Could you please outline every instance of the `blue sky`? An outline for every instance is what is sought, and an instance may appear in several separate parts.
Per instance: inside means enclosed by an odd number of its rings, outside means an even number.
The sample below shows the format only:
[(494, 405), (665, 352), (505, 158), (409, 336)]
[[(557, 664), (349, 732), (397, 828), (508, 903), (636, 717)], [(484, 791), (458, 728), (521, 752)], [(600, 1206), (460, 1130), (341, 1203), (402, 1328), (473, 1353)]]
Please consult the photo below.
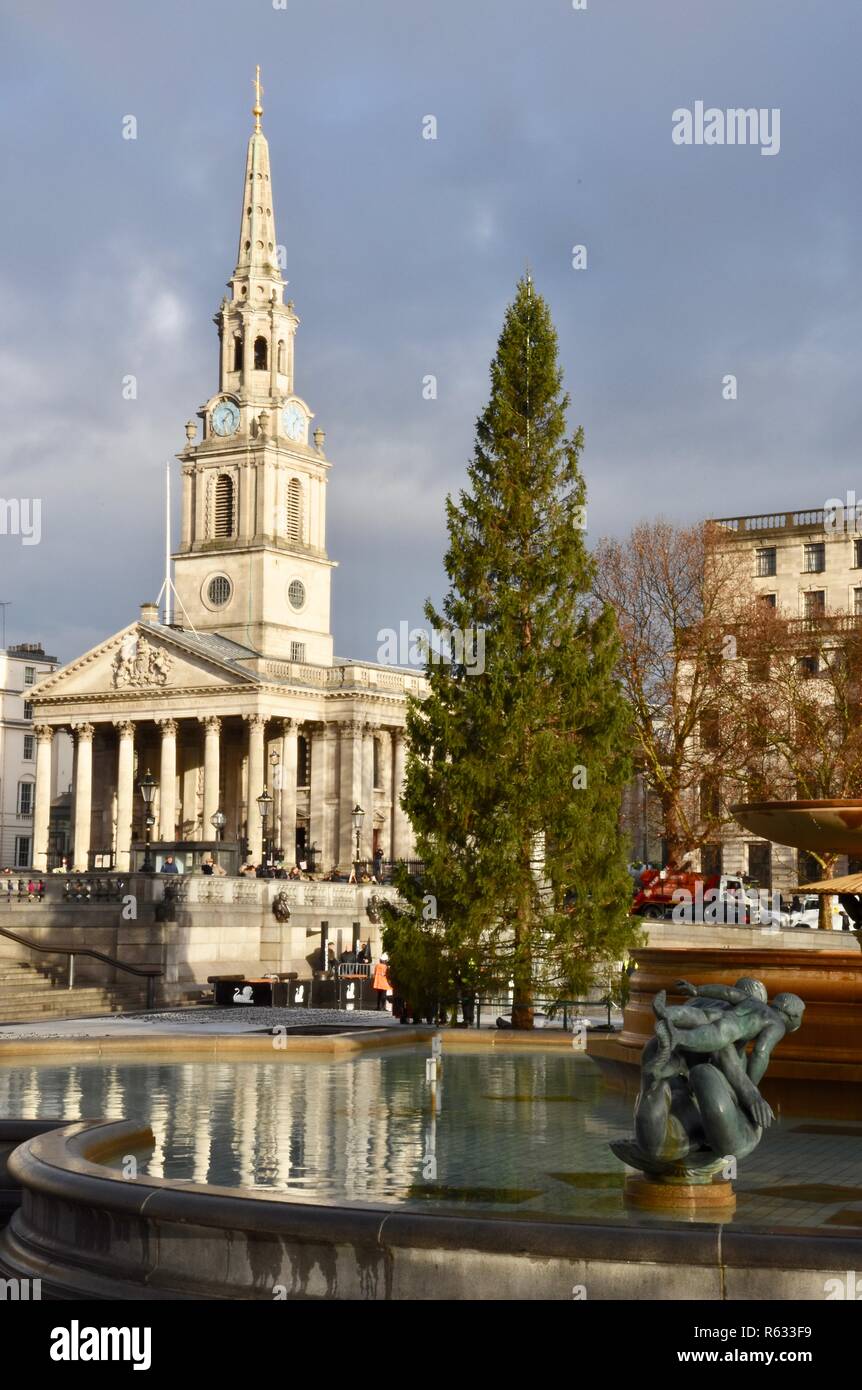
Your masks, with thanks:
[[(0, 600), (8, 601), (7, 640), (38, 638), (67, 660), (127, 623), (161, 585), (163, 463), (182, 447), (185, 422), (216, 387), (217, 339), (212, 317), (234, 264), (255, 62), (261, 63), (278, 235), (300, 318), (296, 386), (328, 433), (330, 554), (337, 560), (332, 616), (338, 653), (373, 659), (379, 629), (420, 621), (424, 597), (441, 593), (445, 493), (461, 486), (503, 312), (527, 260), (553, 310), (571, 403), (571, 423), (585, 425), (590, 535), (623, 534), (638, 519), (662, 514), (679, 520), (817, 505), (862, 483), (859, 465), (860, 393), (860, 6), (852, 1), (757, 0), (703, 7), (688, 0), (589, 0), (586, 12), (563, 0), (291, 0), (276, 10), (270, 0), (90, 0), (85, 5), (5, 0), (2, 49), (2, 257), (2, 496), (42, 499), (42, 543), (0, 535)], [(781, 150), (772, 158), (751, 147), (678, 147), (671, 139), (673, 110), (703, 100), (707, 106), (780, 108)], [(587, 246), (588, 269), (571, 268), (572, 245)], [(122, 377), (138, 376), (138, 400), (122, 399)], [(422, 376), (438, 377), (437, 401), (422, 399)], [(738, 400), (723, 400), (722, 377), (737, 375)], [(422, 140), (422, 118), (436, 116), (438, 140)], [(137, 118), (138, 140), (122, 140), (123, 116)]]

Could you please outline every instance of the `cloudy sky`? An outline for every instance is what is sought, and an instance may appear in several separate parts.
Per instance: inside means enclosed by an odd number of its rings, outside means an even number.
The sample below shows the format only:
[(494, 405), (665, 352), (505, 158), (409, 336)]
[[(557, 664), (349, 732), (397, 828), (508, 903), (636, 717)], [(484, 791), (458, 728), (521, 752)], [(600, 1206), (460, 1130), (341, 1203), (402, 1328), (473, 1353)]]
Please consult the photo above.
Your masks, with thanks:
[[(211, 320), (235, 261), (254, 65), (261, 63), (278, 233), (301, 323), (296, 384), (328, 434), (330, 553), (337, 561), (332, 618), (339, 654), (375, 658), (378, 629), (420, 621), (423, 599), (441, 592), (444, 496), (461, 485), (504, 309), (528, 260), (557, 323), (574, 424), (585, 425), (590, 535), (622, 534), (638, 519), (662, 514), (679, 520), (813, 506), (862, 484), (859, 451), (862, 321), (860, 255), (861, 10), (857, 0), (725, 0), (721, 6), (669, 0), (520, 0), (279, 0), (90, 0), (4, 0), (2, 25), (3, 205), (1, 270), (2, 497), (41, 499), (42, 543), (0, 535), (0, 600), (7, 602), (7, 641), (38, 638), (67, 660), (126, 624), (161, 585), (163, 465), (184, 443), (184, 423), (216, 389), (217, 335)], [(780, 149), (674, 144), (672, 112), (700, 101), (708, 107), (780, 109)], [(422, 377), (438, 377), (437, 401), (423, 400)], [(123, 400), (123, 376), (137, 376), (138, 399)], [(737, 376), (738, 400), (723, 399), (724, 375)], [(587, 269), (572, 268), (572, 246), (587, 247)], [(425, 116), (437, 118), (437, 140), (421, 138)], [(136, 117), (138, 139), (122, 139), (125, 116)]]

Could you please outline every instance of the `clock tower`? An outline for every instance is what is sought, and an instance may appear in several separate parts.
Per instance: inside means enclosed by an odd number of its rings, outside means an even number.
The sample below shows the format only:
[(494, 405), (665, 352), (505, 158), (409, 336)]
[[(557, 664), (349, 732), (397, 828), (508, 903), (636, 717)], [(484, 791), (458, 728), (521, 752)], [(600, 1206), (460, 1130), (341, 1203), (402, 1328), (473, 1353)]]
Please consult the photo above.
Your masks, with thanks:
[(330, 464), (325, 455), (323, 430), (310, 431), (313, 413), (294, 388), (294, 343), (299, 322), (292, 300), (286, 302), (275, 226), (268, 145), (261, 129), (261, 90), (258, 70), (253, 130), (248, 143), (236, 266), (215, 319), (220, 341), (218, 391), (199, 409), (202, 439), (193, 420), (185, 427), (189, 443), (179, 456), (182, 467), (182, 536), (174, 561), (179, 623), (227, 637), (266, 658), (331, 666), (333, 651), (330, 629), (330, 562), (325, 549), (326, 485)]

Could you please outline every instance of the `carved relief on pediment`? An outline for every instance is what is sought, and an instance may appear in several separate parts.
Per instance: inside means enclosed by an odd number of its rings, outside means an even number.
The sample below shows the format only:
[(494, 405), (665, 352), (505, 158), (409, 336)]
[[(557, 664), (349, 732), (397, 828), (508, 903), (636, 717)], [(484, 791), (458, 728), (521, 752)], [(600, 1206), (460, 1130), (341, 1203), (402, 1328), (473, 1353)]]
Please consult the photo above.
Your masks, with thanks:
[(154, 646), (143, 636), (133, 632), (125, 634), (112, 664), (112, 680), (115, 688), (135, 688), (166, 685), (173, 658), (162, 648)]

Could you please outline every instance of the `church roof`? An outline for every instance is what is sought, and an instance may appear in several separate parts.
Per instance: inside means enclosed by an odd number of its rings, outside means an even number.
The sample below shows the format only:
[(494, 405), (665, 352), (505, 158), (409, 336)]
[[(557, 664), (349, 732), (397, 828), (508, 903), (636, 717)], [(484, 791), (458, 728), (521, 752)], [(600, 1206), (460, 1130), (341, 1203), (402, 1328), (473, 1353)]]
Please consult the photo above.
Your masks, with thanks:
[(233, 667), (245, 677), (257, 681), (262, 680), (241, 663), (258, 657), (260, 653), (217, 633), (194, 633), (188, 630), (174, 627), (166, 628), (160, 624), (141, 623), (140, 625), (181, 646), (191, 653), (215, 658), (226, 665)]

